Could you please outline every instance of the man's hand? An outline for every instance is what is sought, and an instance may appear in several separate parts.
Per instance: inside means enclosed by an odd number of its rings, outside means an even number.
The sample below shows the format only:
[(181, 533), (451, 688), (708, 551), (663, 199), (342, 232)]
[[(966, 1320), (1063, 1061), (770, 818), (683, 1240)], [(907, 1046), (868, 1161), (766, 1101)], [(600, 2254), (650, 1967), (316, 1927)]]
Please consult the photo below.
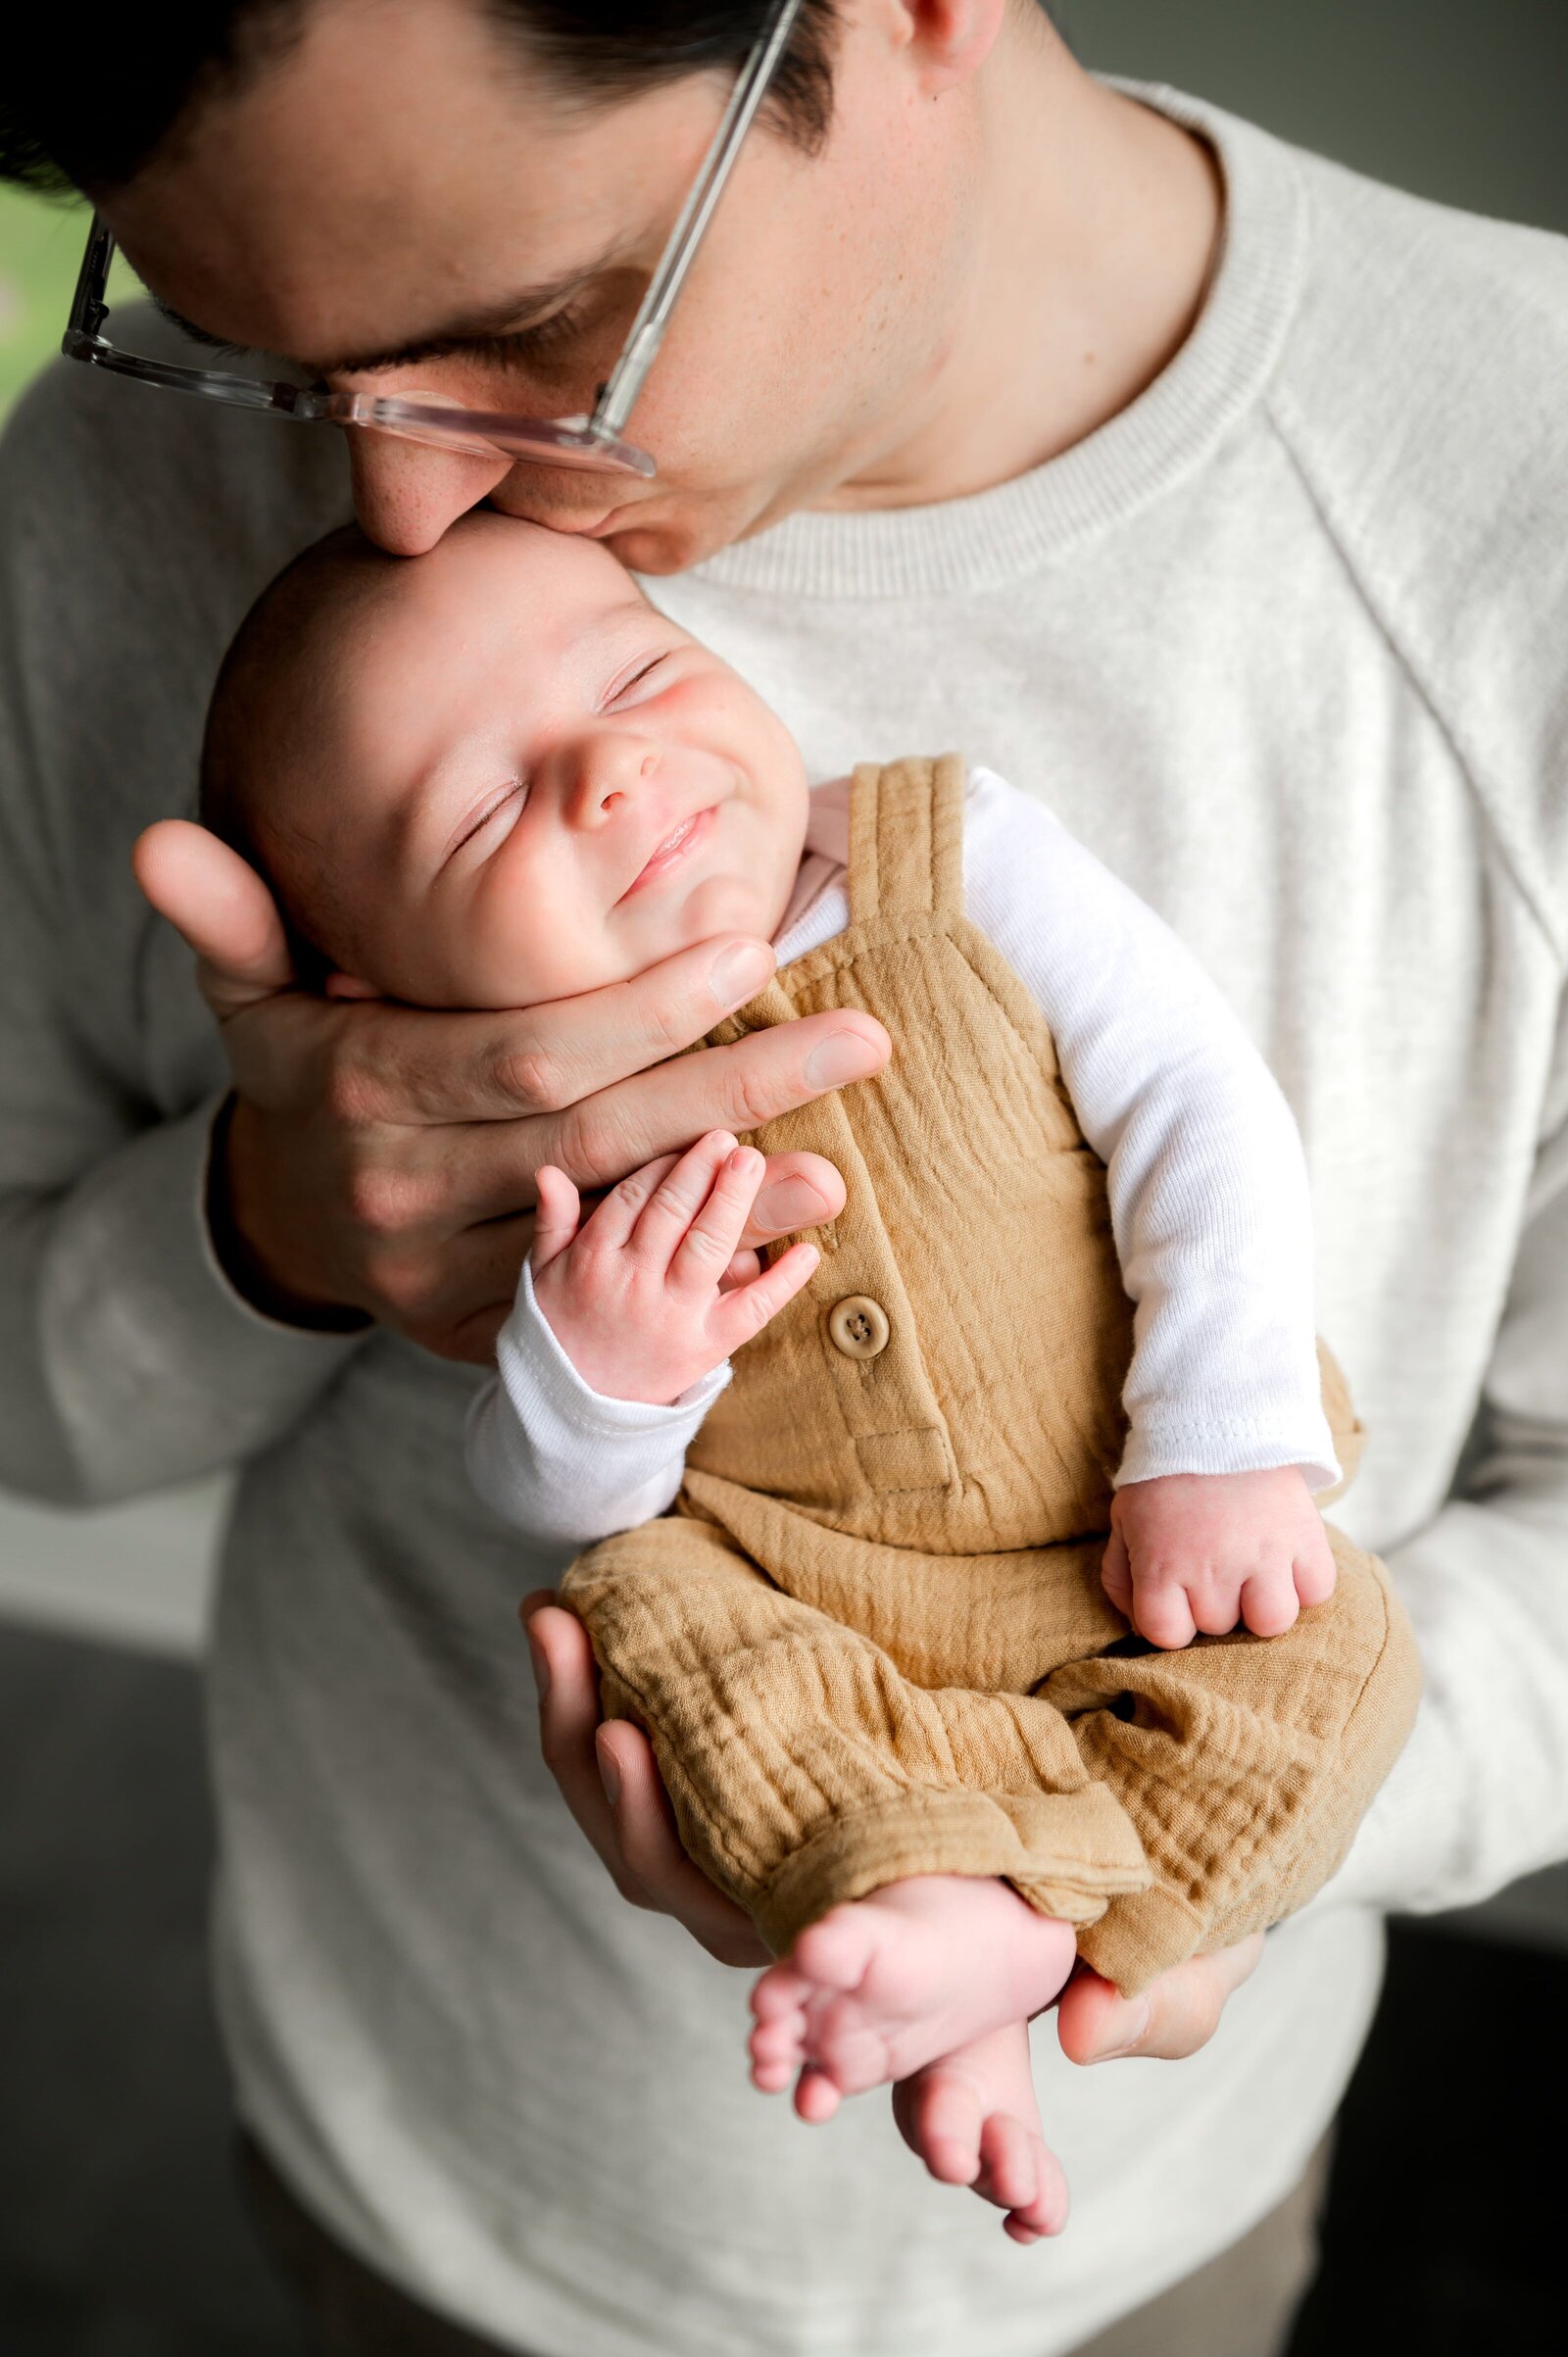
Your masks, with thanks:
[[(764, 984), (774, 963), (767, 944), (731, 937), (698, 945), (629, 982), (517, 1013), (434, 1013), (377, 1001), (332, 1000), (296, 987), (283, 926), (265, 884), (235, 853), (194, 824), (164, 820), (142, 835), (133, 858), (142, 892), (197, 953), (202, 986), (221, 1029), (235, 1088), (212, 1184), (214, 1236), (235, 1282), (258, 1306), (300, 1324), (341, 1325), (357, 1313), (395, 1328), (440, 1355), (482, 1362), (490, 1355), (532, 1236), (536, 1169), (551, 1162), (594, 1192), (714, 1127), (745, 1131), (883, 1065), (890, 1049), (883, 1027), (858, 1010), (828, 1012), (758, 1032), (728, 1048), (675, 1056)], [(774, 1157), (742, 1241), (746, 1249), (835, 1218), (845, 1200), (840, 1175), (817, 1154)]]
[(710, 1883), (683, 1850), (649, 1740), (628, 1721), (601, 1721), (597, 1675), (588, 1633), (574, 1614), (557, 1605), (549, 1590), (531, 1594), (520, 1606), (540, 1697), (541, 1749), (570, 1810), (627, 1901), (641, 1908), (673, 1916), (717, 1961), (745, 1968), (773, 1961), (748, 1914)]
[(1252, 1973), (1263, 1953), (1263, 1934), (1257, 1933), (1229, 1948), (1195, 1957), (1163, 1974), (1137, 1998), (1125, 1998), (1113, 1986), (1079, 1963), (1056, 2004), (1058, 2041), (1068, 2059), (1083, 2066), (1119, 2058), (1182, 2059), (1198, 2051), (1214, 2035), (1229, 1997)]

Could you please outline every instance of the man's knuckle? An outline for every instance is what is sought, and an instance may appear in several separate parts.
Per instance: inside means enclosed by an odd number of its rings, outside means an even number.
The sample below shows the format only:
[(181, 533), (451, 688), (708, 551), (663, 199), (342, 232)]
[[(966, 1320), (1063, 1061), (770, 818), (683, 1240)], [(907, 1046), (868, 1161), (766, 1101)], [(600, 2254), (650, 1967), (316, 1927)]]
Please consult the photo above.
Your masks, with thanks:
[(327, 1061), (323, 1076), (322, 1093), (327, 1111), (341, 1126), (366, 1128), (378, 1118), (382, 1097), (377, 1082), (357, 1058), (338, 1055)]
[(610, 1185), (623, 1178), (626, 1155), (624, 1138), (614, 1120), (591, 1105), (573, 1108), (564, 1121), (554, 1159), (561, 1160), (579, 1183), (592, 1187)]
[(348, 1208), (355, 1224), (374, 1237), (398, 1236), (416, 1223), (426, 1207), (424, 1185), (410, 1174), (379, 1163), (368, 1163), (351, 1172), (348, 1182)]
[(518, 1050), (502, 1050), (495, 1058), (492, 1077), (497, 1093), (525, 1111), (555, 1111), (569, 1101), (565, 1060), (539, 1046), (532, 1046)]

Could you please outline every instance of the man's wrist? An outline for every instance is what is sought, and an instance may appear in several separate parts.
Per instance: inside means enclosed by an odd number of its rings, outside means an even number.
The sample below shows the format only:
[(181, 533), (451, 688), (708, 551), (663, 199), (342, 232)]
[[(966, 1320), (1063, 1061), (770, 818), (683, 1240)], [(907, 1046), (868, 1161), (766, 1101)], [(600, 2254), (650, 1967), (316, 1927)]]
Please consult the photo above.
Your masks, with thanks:
[(204, 1208), (210, 1243), (220, 1268), (240, 1299), (260, 1314), (278, 1323), (324, 1334), (351, 1334), (367, 1330), (374, 1321), (352, 1305), (305, 1300), (277, 1283), (248, 1240), (235, 1214), (231, 1177), (230, 1147), (238, 1100), (231, 1091), (219, 1108), (212, 1126)]

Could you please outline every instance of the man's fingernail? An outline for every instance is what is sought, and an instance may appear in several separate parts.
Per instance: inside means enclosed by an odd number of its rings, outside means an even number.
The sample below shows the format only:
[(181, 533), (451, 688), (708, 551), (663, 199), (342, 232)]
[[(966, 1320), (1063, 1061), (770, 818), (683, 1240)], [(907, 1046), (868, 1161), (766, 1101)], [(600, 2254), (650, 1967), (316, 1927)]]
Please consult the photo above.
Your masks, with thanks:
[(858, 1032), (844, 1031), (831, 1035), (810, 1052), (805, 1069), (805, 1078), (809, 1086), (820, 1089), (831, 1088), (866, 1075), (876, 1067), (877, 1057), (871, 1045)]
[(528, 1649), (539, 1697), (542, 1702), (548, 1698), (551, 1681), (549, 1664), (542, 1650), (530, 1633), (528, 1640)]
[(778, 1180), (761, 1191), (753, 1206), (753, 1218), (759, 1225), (781, 1235), (793, 1229), (820, 1223), (826, 1208), (823, 1199), (808, 1180), (798, 1177)]
[(598, 1748), (596, 1754), (603, 1787), (608, 1800), (612, 1808), (618, 1804), (621, 1789), (621, 1776), (613, 1757), (602, 1748)]
[(1148, 2032), (1152, 2017), (1149, 1999), (1140, 1999), (1133, 2002), (1130, 2014), (1122, 2029), (1121, 2037), (1116, 2044), (1106, 2048), (1091, 2058), (1096, 2062), (1126, 2057), (1135, 2051)]
[(769, 950), (757, 943), (737, 943), (730, 946), (716, 958), (710, 970), (710, 983), (715, 1000), (727, 1010), (751, 996), (763, 985), (772, 973), (774, 961)]

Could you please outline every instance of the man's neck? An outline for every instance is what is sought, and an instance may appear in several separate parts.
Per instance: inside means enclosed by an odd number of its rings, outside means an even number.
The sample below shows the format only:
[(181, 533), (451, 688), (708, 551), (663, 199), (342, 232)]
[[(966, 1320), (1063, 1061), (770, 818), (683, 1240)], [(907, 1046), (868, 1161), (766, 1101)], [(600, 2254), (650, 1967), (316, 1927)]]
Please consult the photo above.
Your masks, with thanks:
[(1135, 400), (1174, 358), (1200, 317), (1224, 221), (1218, 162), (1206, 144), (1154, 112), (1103, 87), (1079, 67), (1053, 32), (1014, 21), (977, 80), (974, 95), (979, 182), (965, 235), (967, 260), (958, 319), (929, 382), (890, 424), (885, 443), (813, 506), (850, 511), (921, 505), (964, 496), (1011, 479), (1080, 442)]

